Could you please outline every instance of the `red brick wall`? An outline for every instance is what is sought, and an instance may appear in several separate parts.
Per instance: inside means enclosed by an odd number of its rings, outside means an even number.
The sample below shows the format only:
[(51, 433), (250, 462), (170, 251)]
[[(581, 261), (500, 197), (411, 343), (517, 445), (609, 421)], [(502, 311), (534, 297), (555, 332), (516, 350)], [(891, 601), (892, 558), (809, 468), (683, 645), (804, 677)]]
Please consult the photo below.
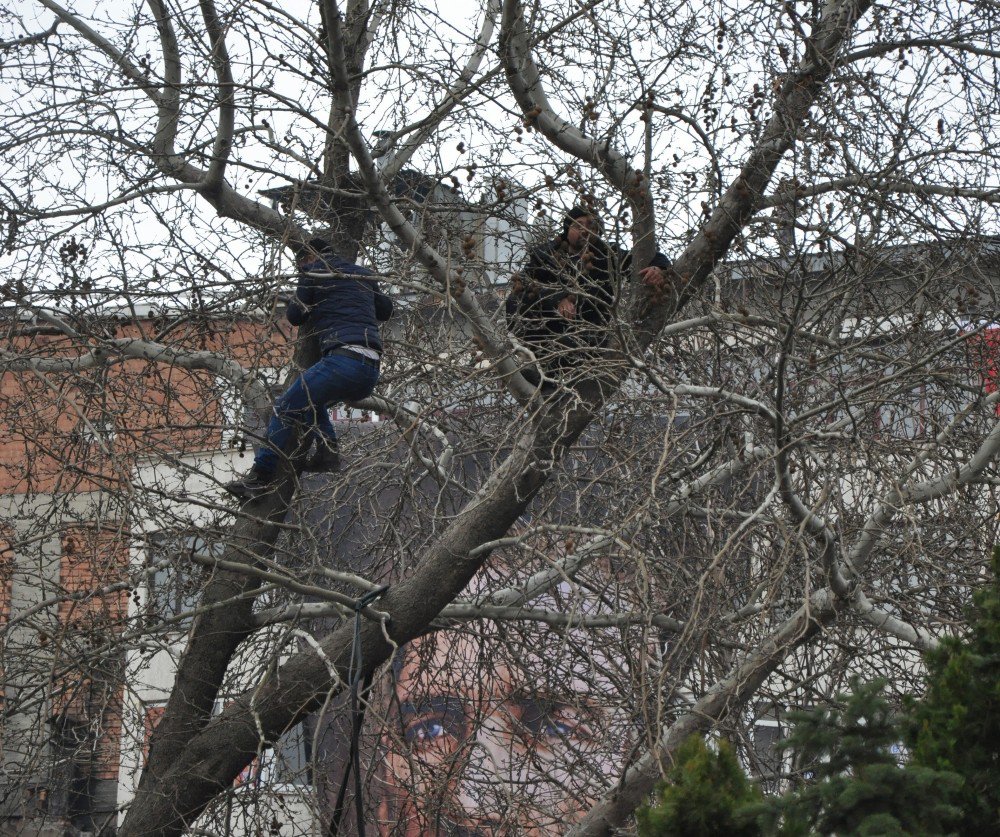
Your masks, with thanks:
[(60, 620), (68, 629), (82, 637), (85, 644), (98, 643), (110, 632), (121, 633), (127, 613), (128, 591), (122, 590), (100, 593), (101, 589), (127, 580), (129, 536), (128, 532), (90, 527), (74, 527), (65, 531), (62, 536), (61, 585), (68, 598), (59, 607)]
[(95, 779), (114, 779), (118, 776), (123, 689), (124, 659), (122, 654), (99, 653), (125, 629), (129, 593), (127, 589), (108, 592), (106, 587), (127, 580), (128, 556), (128, 535), (124, 532), (93, 527), (73, 527), (62, 535), (61, 588), (66, 598), (59, 606), (61, 633), (55, 638), (56, 704), (54, 714), (62, 714), (73, 722), (85, 724), (96, 740), (92, 769)]
[[(55, 372), (6, 372), (0, 376), (0, 419), (6, 431), (0, 435), (0, 494), (33, 492), (70, 493), (98, 490), (114, 491), (129, 482), (140, 457), (219, 449), (222, 440), (219, 390), (213, 373), (130, 359), (96, 369)], [(127, 578), (130, 534), (127, 522), (112, 530), (106, 521), (81, 522), (62, 531), (61, 586), (65, 599), (58, 607), (60, 627), (57, 636), (44, 638), (55, 658), (53, 714), (85, 727), (96, 737), (92, 766), (94, 779), (115, 779), (119, 771), (124, 655), (94, 653), (125, 628), (129, 590), (100, 591)], [(127, 324), (106, 323), (107, 337), (143, 339), (164, 334), (159, 341), (173, 347), (221, 352), (248, 368), (279, 367), (290, 363), (291, 349), (281, 331), (263, 322), (204, 319), (170, 322), (163, 320)], [(8, 323), (5, 336), (8, 352), (45, 360), (78, 358), (98, 345), (57, 335), (30, 333), (17, 323)], [(7, 619), (10, 606), (9, 542), (0, 528), (0, 625)], [(85, 419), (98, 426), (107, 419), (115, 433), (103, 439), (105, 450), (85, 433)]]
[[(6, 429), (0, 440), (0, 493), (91, 491), (98, 487), (111, 487), (128, 479), (137, 456), (218, 449), (221, 440), (219, 390), (213, 373), (188, 370), (160, 363), (131, 360), (91, 369), (69, 372), (8, 372), (0, 376), (0, 420)], [(218, 351), (249, 368), (284, 366), (289, 362), (291, 351), (282, 332), (263, 322), (207, 320), (178, 324), (164, 343), (180, 349)], [(82, 356), (94, 346), (59, 335), (33, 334), (12, 337), (12, 352), (40, 359), (64, 359)], [(154, 333), (165, 324), (159, 322), (156, 327), (132, 325), (118, 328), (114, 337), (143, 338), (143, 332)], [(114, 432), (112, 437), (102, 437), (106, 450), (96, 442), (91, 427), (100, 430), (106, 421)]]

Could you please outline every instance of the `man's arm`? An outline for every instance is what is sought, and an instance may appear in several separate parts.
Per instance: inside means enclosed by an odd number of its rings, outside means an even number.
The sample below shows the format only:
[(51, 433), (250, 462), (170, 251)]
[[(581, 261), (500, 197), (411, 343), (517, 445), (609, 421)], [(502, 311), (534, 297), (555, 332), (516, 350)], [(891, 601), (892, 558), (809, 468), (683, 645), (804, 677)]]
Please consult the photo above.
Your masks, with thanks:
[(300, 326), (308, 319), (309, 313), (314, 301), (315, 284), (313, 279), (309, 274), (304, 272), (300, 276), (299, 282), (295, 293), (287, 305), (286, 317), (291, 325)]
[[(658, 250), (647, 267), (640, 269), (640, 275), (651, 268), (656, 268), (662, 270), (669, 269), (672, 265), (670, 259)], [(619, 258), (619, 262), (622, 266), (622, 271), (623, 275), (628, 273), (631, 269), (632, 261), (632, 254), (619, 248), (616, 248)]]
[[(672, 265), (671, 261), (661, 252), (657, 251), (648, 266), (639, 270), (639, 275), (645, 284), (651, 287), (663, 287), (666, 281), (666, 276)], [(631, 253), (628, 258), (628, 265), (630, 268), (631, 260)]]
[(649, 266), (663, 269), (667, 269), (671, 267), (671, 262), (668, 257), (658, 251), (657, 251), (652, 260)]
[[(558, 245), (555, 241), (549, 243), (532, 251), (523, 270), (525, 293), (537, 295), (536, 308), (544, 318), (562, 318), (575, 315), (575, 293), (567, 286), (566, 281), (554, 259), (553, 249)], [(571, 306), (573, 311), (568, 313)]]

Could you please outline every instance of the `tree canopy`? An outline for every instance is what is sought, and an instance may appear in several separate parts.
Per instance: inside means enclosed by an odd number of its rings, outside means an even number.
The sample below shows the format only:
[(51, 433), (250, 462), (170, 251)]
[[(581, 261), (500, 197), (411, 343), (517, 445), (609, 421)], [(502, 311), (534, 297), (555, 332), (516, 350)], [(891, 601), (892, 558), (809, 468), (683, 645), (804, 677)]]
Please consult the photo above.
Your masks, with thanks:
[[(958, 631), (996, 529), (997, 378), (997, 12), (989, 2), (881, 4), (860, 0), (767, 4), (600, 0), (586, 4), (489, 0), (461, 7), (390, 0), (97, 4), (21, 0), (0, 10), (0, 172), (5, 343), (0, 351), (6, 563), (4, 766), (17, 795), (34, 786), (55, 718), (82, 713), (64, 748), (94, 748), (116, 712), (135, 739), (119, 834), (168, 836), (226, 818), (237, 800), (254, 816), (257, 785), (241, 780), (302, 723), (312, 737), (313, 810), (328, 821), (342, 766), (345, 692), (353, 674), (369, 684), (362, 746), (367, 758), (365, 811), (384, 829), (526, 828), (529, 820), (574, 835), (607, 834), (631, 821), (690, 734), (716, 729), (747, 750), (768, 711), (836, 694), (853, 674), (883, 673), (898, 692), (919, 678), (919, 653)], [(277, 381), (316, 358), (313, 342), (280, 319), (296, 271), (286, 251), (317, 233), (380, 273), (402, 312), (388, 336), (380, 390), (352, 409), (382, 419), (345, 432), (345, 471), (331, 479), (302, 476), (293, 461), (267, 500), (238, 509), (219, 490), (255, 439)], [(629, 251), (600, 351), (573, 357), (552, 389), (532, 385), (533, 351), (508, 332), (501, 298), (532, 247), (559, 233), (565, 211), (580, 204), (602, 217), (606, 240)], [(172, 682), (144, 748), (153, 673), (167, 669)], [(364, 612), (356, 645), (353, 602), (384, 582), (390, 589)], [(661, 281), (639, 277), (658, 250), (673, 262)], [(68, 547), (67, 530), (87, 529), (88, 551)], [(151, 615), (148, 602), (167, 600), (172, 610)], [(176, 588), (157, 600), (156, 578)]]

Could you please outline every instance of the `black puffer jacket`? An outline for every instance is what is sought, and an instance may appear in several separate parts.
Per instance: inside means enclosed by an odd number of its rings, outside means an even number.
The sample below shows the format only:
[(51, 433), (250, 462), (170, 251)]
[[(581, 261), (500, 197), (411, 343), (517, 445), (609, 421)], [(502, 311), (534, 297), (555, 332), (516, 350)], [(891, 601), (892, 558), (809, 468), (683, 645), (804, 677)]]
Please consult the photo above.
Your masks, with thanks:
[[(519, 288), (507, 296), (506, 307), (509, 326), (514, 334), (529, 342), (573, 332), (580, 334), (591, 333), (582, 342), (592, 345), (604, 345), (607, 338), (606, 330), (622, 277), (627, 277), (631, 270), (631, 254), (597, 239), (582, 253), (572, 253), (564, 237), (551, 240), (532, 251), (519, 279)], [(577, 314), (572, 320), (560, 316), (557, 310), (558, 303), (570, 295), (575, 299)], [(649, 266), (668, 268), (671, 262), (662, 254), (657, 252)]]
[(370, 270), (331, 254), (325, 255), (300, 267), (299, 283), (294, 297), (289, 303), (286, 316), (292, 325), (301, 325), (308, 319), (324, 352), (345, 345), (363, 346), (381, 352), (383, 348), (377, 323), (388, 320), (392, 316), (393, 304), (389, 297), (381, 292), (376, 281), (368, 277), (373, 274)]

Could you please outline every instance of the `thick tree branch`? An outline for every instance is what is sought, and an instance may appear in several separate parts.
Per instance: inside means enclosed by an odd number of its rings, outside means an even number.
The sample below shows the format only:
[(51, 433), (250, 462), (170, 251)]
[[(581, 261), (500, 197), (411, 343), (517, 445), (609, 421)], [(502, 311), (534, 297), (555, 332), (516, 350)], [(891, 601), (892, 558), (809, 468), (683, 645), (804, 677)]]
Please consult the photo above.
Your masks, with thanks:
[(657, 333), (680, 305), (700, 287), (729, 248), (732, 242), (757, 211), (773, 174), (784, 155), (792, 146), (814, 103), (838, 64), (838, 59), (858, 20), (871, 7), (871, 0), (832, 0), (825, 5), (797, 69), (786, 76), (776, 96), (773, 112), (760, 139), (708, 220), (675, 262), (674, 267), (679, 284), (675, 300), (651, 301), (640, 318), (640, 331), (645, 337)]
[(966, 199), (991, 204), (1000, 202), (1000, 186), (993, 188), (972, 188), (955, 185), (928, 184), (896, 179), (885, 179), (869, 175), (856, 175), (815, 184), (785, 187), (762, 200), (758, 207), (758, 211), (788, 204), (806, 198), (815, 197), (834, 192), (861, 189), (865, 192), (905, 194)]
[(158, 119), (155, 136), (151, 144), (151, 150), (159, 168), (171, 167), (170, 159), (175, 152), (175, 143), (180, 113), (180, 87), (182, 79), (182, 71), (179, 46), (171, 19), (164, 0), (146, 0), (155, 19), (164, 66), (164, 83), (157, 101)]
[(218, 107), (219, 114), (217, 132), (210, 164), (202, 183), (202, 188), (209, 193), (213, 193), (220, 189), (224, 181), (225, 172), (232, 146), (235, 124), (235, 91), (231, 65), (226, 44), (224, 31), (213, 0), (199, 0), (212, 50), (211, 61), (216, 74)]
[(521, 0), (504, 0), (501, 19), (500, 54), (510, 87), (527, 120), (556, 147), (593, 166), (626, 198), (632, 210), (633, 263), (635, 271), (649, 264), (655, 252), (654, 216), (651, 193), (641, 170), (632, 167), (627, 158), (611, 145), (610, 138), (602, 141), (589, 137), (557, 113), (547, 97), (539, 71), (531, 55)]
[(915, 38), (884, 42), (860, 47), (844, 55), (843, 62), (855, 62), (874, 57), (881, 57), (890, 53), (915, 48), (930, 48), (944, 50), (953, 50), (993, 59), (1000, 58), (1000, 51), (980, 46), (957, 37), (931, 37), (929, 38)]
[[(403, 438), (411, 444), (411, 449), (427, 470), (432, 473), (442, 482), (447, 482), (449, 469), (454, 455), (454, 447), (441, 428), (398, 403), (380, 396), (373, 395), (363, 401), (353, 402), (354, 406), (360, 409), (373, 411), (392, 417), (402, 434)], [(417, 428), (437, 440), (442, 450), (436, 460), (430, 460), (420, 452), (416, 445), (417, 437)]]
[(420, 127), (409, 136), (401, 147), (391, 155), (381, 168), (383, 178), (387, 181), (394, 177), (411, 158), (415, 151), (434, 135), (442, 120), (458, 106), (476, 87), (474, 80), (491, 43), (500, 6), (500, 0), (488, 0), (479, 34), (472, 54), (456, 80), (446, 92), (441, 101), (427, 116), (418, 123)]
[(109, 41), (85, 23), (80, 18), (52, 0), (37, 0), (45, 7), (55, 14), (59, 20), (64, 22), (111, 59), (117, 68), (127, 80), (145, 93), (153, 103), (159, 105), (160, 101), (160, 94), (155, 84), (151, 83), (147, 75), (142, 71)]
[(726, 676), (718, 681), (684, 713), (663, 731), (654, 748), (639, 759), (627, 772), (613, 792), (593, 808), (582, 821), (567, 832), (567, 837), (609, 837), (628, 820), (635, 808), (644, 802), (660, 779), (662, 766), (670, 763), (678, 747), (691, 735), (704, 732), (734, 709), (743, 705), (769, 674), (773, 672), (790, 653), (808, 642), (826, 625), (833, 621), (837, 613), (836, 600), (827, 589), (811, 594), (807, 603), (734, 665)]
[[(180, 68), (177, 56), (177, 44), (167, 11), (160, 0), (150, 0), (157, 24), (164, 56), (166, 86), (163, 92), (117, 48), (78, 17), (51, 0), (38, 0), (47, 8), (108, 57), (129, 81), (144, 92), (157, 107), (159, 115), (156, 136), (147, 154), (162, 173), (184, 184), (204, 184), (208, 175), (205, 171), (191, 164), (176, 154), (172, 147), (176, 134), (179, 115), (178, 87), (180, 80)], [(237, 192), (227, 182), (216, 177), (214, 181), (210, 179), (211, 189), (201, 191), (202, 195), (220, 216), (234, 219), (261, 231), (282, 242), (304, 241), (309, 236), (292, 221), (274, 210)], [(225, 140), (226, 133), (220, 132), (216, 141)], [(85, 207), (80, 212), (89, 212), (91, 208)]]
[(270, 395), (267, 385), (256, 375), (222, 353), (203, 350), (187, 350), (151, 341), (128, 338), (121, 338), (106, 341), (85, 354), (74, 357), (50, 358), (21, 355), (0, 349), (0, 370), (12, 372), (32, 371), (47, 374), (77, 372), (131, 359), (139, 359), (194, 370), (206, 370), (230, 382), (243, 396), (247, 404), (257, 412), (266, 412), (270, 406)]
[(60, 21), (57, 17), (48, 29), (32, 35), (26, 35), (14, 40), (6, 41), (0, 41), (0, 49), (6, 50), (19, 48), (45, 42), (50, 37), (56, 33)]
[(929, 631), (924, 628), (910, 624), (888, 612), (875, 606), (868, 598), (859, 585), (855, 589), (850, 602), (851, 609), (860, 617), (882, 633), (888, 634), (923, 651), (934, 650), (939, 644), (940, 640)]
[[(462, 278), (436, 250), (428, 244), (396, 206), (376, 168), (353, 115), (349, 111), (347, 98), (350, 90), (344, 60), (335, 63), (335, 88), (342, 101), (342, 109), (347, 115), (343, 130), (344, 138), (357, 162), (367, 190), (380, 214), (403, 247), (413, 252), (417, 259), (452, 298), (491, 358), (496, 362), (498, 370), (508, 379), (513, 390), (523, 399), (529, 398), (535, 390), (517, 373), (519, 368), (513, 359), (506, 340), (498, 333), (492, 320), (481, 307), (474, 294)], [(339, 18), (334, 16), (331, 32), (339, 32)], [(339, 43), (339, 36), (333, 43)]]

